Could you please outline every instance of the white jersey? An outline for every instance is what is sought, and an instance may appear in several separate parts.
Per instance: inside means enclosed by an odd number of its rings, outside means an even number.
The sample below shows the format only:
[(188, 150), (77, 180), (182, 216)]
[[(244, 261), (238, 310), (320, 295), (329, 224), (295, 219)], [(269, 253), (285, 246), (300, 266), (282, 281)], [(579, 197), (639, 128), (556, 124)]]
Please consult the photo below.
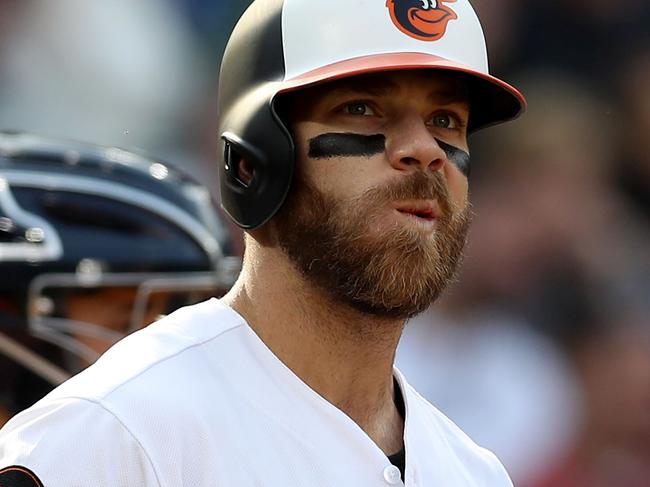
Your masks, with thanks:
[(268, 349), (240, 315), (219, 300), (214, 299), (180, 310), (119, 342), (91, 367), (59, 387), (35, 405), (12, 419), (0, 432), (0, 482), (3, 487), (42, 485), (49, 487), (234, 487), (339, 487), (343, 486), (374, 487), (385, 485), (464, 487), (468, 486), (499, 487), (512, 485), (503, 467), (493, 454), (479, 447), (409, 386), (397, 369), (394, 374), (405, 401), (405, 428), (406, 470), (404, 482), (387, 457), (356, 423), (304, 383)]

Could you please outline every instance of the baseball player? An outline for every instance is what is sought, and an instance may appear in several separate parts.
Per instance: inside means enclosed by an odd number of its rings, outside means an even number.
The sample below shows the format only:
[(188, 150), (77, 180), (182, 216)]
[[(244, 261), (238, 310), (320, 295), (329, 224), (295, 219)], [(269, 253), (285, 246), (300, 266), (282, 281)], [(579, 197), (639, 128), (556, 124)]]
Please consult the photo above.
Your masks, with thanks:
[(450, 421), (414, 391), (392, 361), (405, 320), (427, 308), (450, 281), (460, 258), (470, 217), (467, 179), (470, 168), (467, 136), (478, 129), (517, 117), (525, 103), (519, 91), (488, 74), (484, 36), (469, 1), (361, 0), (255, 0), (236, 25), (223, 57), (219, 89), (221, 198), (224, 209), (246, 232), (246, 250), (241, 276), (227, 296), (182, 309), (117, 343), (95, 364), (10, 421), (0, 435), (1, 486), (342, 486), (511, 486), (507, 473), (494, 455), (476, 445)]

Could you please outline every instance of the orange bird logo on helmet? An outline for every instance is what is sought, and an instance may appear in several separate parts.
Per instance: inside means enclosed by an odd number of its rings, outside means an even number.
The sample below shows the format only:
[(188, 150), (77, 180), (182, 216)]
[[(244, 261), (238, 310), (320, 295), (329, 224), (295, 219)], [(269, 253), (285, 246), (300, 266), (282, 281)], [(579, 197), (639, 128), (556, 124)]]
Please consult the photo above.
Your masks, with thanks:
[(458, 18), (456, 13), (444, 3), (452, 3), (457, 0), (387, 0), (386, 6), (388, 7), (393, 23), (404, 33), (416, 39), (426, 41), (435, 41), (440, 39), (445, 35), (448, 23), (450, 21)]

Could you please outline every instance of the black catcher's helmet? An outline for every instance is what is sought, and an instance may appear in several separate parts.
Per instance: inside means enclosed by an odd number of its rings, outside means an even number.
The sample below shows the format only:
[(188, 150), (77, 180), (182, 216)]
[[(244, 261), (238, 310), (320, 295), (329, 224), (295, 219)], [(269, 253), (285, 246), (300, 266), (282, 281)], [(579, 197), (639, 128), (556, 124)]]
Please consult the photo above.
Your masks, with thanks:
[[(107, 342), (107, 347), (126, 333), (142, 326), (149, 298), (157, 292), (182, 291), (183, 296), (222, 292), (234, 282), (239, 261), (223, 256), (223, 250), (228, 238), (206, 188), (166, 164), (120, 149), (53, 140), (26, 134), (0, 133), (0, 330), (14, 337), (26, 329), (28, 334), (53, 343), (87, 363), (97, 358), (98, 353), (79, 340), (80, 335)], [(117, 333), (91, 323), (67, 319), (62, 298), (72, 291), (90, 292), (104, 287), (133, 288), (135, 296), (129, 327)], [(174, 301), (173, 306), (182, 305), (185, 301)], [(12, 353), (0, 345), (0, 352)]]

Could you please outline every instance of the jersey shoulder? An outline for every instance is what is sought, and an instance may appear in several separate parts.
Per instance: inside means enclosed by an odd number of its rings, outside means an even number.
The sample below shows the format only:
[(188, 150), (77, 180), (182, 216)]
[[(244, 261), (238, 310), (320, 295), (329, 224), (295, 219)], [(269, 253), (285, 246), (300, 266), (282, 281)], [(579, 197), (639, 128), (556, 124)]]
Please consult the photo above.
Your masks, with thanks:
[[(195, 423), (201, 423), (214, 405), (215, 396), (205, 393), (205, 383), (217, 383), (215, 390), (219, 391), (218, 381), (223, 380), (215, 374), (220, 350), (231, 348), (238, 332), (247, 330), (241, 317), (218, 300), (211, 300), (181, 309), (119, 342), (90, 367), (57, 388), (30, 408), (11, 419), (0, 432), (0, 470), (9, 468), (7, 475), (24, 476), (31, 472), (46, 485), (158, 486), (157, 475), (169, 477), (164, 459), (183, 446), (176, 445), (183, 430), (200, 431)], [(190, 402), (189, 397), (199, 398)]]
[(139, 485), (145, 487), (160, 487), (150, 458), (130, 431), (112, 414), (99, 404), (85, 399), (69, 398), (42, 402), (10, 420), (0, 432), (0, 485), (11, 487), (66, 486), (78, 485), (113, 486)]

